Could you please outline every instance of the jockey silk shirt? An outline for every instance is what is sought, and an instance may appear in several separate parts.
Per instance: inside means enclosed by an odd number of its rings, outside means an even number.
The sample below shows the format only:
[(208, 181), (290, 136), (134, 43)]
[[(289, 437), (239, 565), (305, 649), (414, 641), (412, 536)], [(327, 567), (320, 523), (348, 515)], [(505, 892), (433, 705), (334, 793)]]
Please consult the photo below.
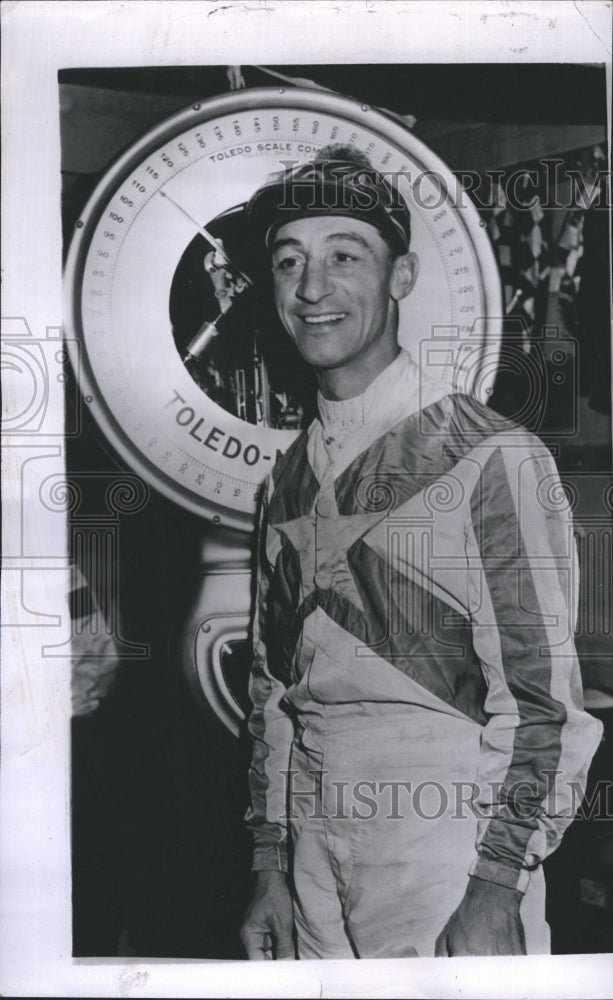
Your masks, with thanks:
[[(394, 715), (403, 704), (436, 715), (437, 726), (446, 715), (478, 727), (479, 747), (473, 806), (479, 815), (472, 875), (524, 891), (530, 871), (556, 847), (580, 802), (589, 764), (601, 734), (601, 724), (583, 710), (580, 672), (572, 638), (577, 608), (578, 573), (571, 517), (551, 454), (537, 437), (466, 395), (448, 392), (422, 373), (405, 350), (358, 397), (337, 402), (318, 397), (319, 416), (279, 459), (265, 488), (258, 540), (258, 581), (254, 625), (254, 657), (249, 690), (253, 705), (249, 725), (253, 746), (247, 821), (255, 839), (254, 870), (287, 870), (287, 777), (294, 738), (315, 749), (325, 741), (326, 713), (343, 706), (345, 715), (355, 705), (357, 741), (364, 707), (375, 706), (384, 726), (386, 705)], [(454, 780), (454, 762), (450, 754), (449, 779)]]

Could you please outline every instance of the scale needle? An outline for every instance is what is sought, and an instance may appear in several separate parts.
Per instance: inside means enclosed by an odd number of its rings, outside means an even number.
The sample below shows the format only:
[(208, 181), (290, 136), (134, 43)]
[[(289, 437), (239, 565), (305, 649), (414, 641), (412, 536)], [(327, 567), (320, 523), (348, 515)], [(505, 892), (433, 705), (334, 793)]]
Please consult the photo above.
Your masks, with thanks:
[(234, 264), (230, 259), (222, 244), (211, 235), (204, 226), (202, 226), (179, 204), (169, 195), (165, 192), (159, 189), (160, 196), (166, 199), (174, 205), (176, 209), (182, 213), (196, 228), (199, 232), (219, 254), (221, 254), (226, 262), (237, 271), (237, 272), (251, 287), (253, 284), (252, 280)]

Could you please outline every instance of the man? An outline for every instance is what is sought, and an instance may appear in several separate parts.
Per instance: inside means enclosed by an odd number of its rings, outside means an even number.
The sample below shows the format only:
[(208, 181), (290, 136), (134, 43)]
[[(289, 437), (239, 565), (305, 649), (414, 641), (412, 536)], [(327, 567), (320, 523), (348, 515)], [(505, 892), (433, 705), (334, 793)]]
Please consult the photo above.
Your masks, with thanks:
[(572, 532), (565, 502), (538, 502), (559, 484), (550, 454), (535, 437), (466, 396), (448, 393), (423, 375), (397, 341), (399, 303), (415, 286), (419, 262), (410, 249), (410, 212), (398, 194), (356, 150), (332, 148), (256, 192), (247, 209), (253, 230), (271, 254), (276, 307), (284, 328), (317, 375), (319, 416), (278, 461), (268, 485), (261, 521), (250, 730), (253, 742), (249, 823), (255, 837), (256, 889), (241, 935), (251, 958), (309, 958), (516, 954), (548, 951), (541, 859), (555, 847), (579, 802), (578, 794), (600, 735), (599, 724), (582, 710), (579, 674), (572, 639)]

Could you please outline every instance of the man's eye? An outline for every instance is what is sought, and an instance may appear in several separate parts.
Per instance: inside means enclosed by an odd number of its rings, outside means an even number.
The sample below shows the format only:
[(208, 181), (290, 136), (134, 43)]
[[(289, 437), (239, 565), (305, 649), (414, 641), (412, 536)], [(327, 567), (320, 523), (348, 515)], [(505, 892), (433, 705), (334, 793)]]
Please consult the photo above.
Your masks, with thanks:
[(275, 262), (273, 266), (275, 271), (286, 273), (291, 272), (300, 267), (301, 262), (299, 258), (295, 257), (285, 257)]
[(343, 251), (336, 251), (333, 256), (333, 263), (346, 264), (355, 262), (357, 259), (355, 256)]

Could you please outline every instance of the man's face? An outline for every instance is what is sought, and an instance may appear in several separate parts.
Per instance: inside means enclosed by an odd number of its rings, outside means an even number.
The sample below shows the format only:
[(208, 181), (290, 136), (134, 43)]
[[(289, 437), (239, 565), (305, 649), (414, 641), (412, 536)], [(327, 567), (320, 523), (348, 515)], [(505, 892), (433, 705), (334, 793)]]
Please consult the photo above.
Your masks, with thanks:
[(364, 221), (345, 216), (322, 216), (288, 222), (277, 231), (273, 245), (273, 275), (276, 307), (283, 324), (305, 360), (314, 367), (330, 369), (360, 364), (396, 343), (397, 325), (396, 300), (406, 295), (407, 259), (413, 256), (393, 259), (388, 246), (377, 230)]

